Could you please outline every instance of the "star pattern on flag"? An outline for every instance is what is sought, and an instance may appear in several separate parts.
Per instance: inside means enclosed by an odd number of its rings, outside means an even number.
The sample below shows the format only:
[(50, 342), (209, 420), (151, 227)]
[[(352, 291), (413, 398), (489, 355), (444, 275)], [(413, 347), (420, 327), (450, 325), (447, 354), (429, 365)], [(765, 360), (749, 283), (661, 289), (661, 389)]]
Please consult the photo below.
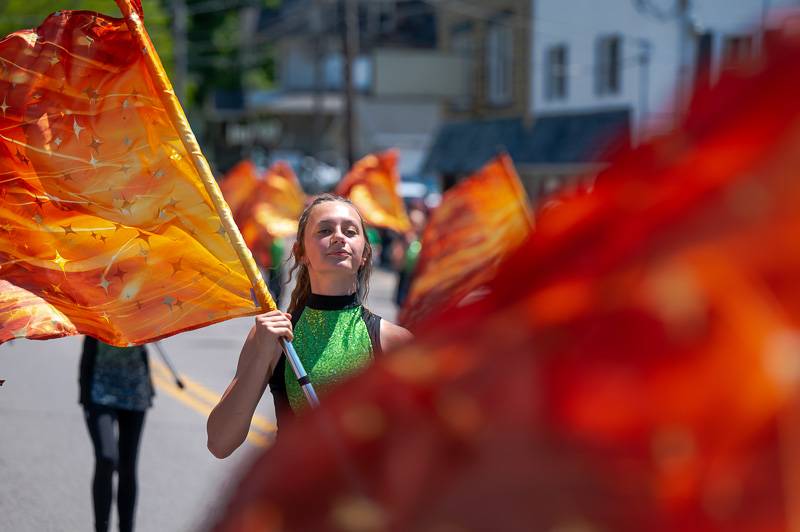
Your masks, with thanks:
[(66, 265), (69, 261), (60, 255), (60, 254), (56, 249), (55, 256), (52, 260), (52, 262), (56, 264), (62, 271), (65, 271), (65, 267)]
[[(231, 308), (226, 318), (259, 313), (249, 296), (250, 282), (193, 164), (169, 115), (163, 95), (154, 90), (147, 64), (125, 20), (84, 11), (65, 11), (51, 16), (34, 31), (21, 31), (0, 42), (0, 252), (3, 280), (18, 288), (19, 305), (0, 310), (0, 343), (19, 329), (6, 327), (32, 308), (52, 318), (52, 335), (77, 334), (71, 320), (82, 325), (80, 331), (116, 345), (127, 345), (209, 324), (209, 311), (220, 321), (219, 308)], [(48, 320), (43, 319), (26, 333), (45, 338)]]

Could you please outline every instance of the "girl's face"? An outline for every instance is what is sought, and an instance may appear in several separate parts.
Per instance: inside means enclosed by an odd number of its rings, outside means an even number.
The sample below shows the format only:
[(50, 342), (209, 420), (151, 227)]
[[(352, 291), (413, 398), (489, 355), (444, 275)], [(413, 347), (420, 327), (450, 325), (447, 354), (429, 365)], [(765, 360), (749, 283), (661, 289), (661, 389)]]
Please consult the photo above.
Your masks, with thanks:
[(304, 237), (305, 255), (304, 259), (311, 274), (338, 273), (349, 273), (355, 276), (363, 264), (366, 241), (363, 233), (361, 220), (356, 210), (349, 204), (337, 201), (318, 204), (310, 214)]

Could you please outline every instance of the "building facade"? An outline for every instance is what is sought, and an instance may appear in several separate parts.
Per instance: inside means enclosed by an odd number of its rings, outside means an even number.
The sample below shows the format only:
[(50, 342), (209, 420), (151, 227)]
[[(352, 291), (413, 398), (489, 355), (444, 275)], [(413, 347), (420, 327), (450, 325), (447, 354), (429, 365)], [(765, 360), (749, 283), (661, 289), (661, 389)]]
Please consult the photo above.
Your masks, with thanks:
[[(358, 4), (358, 50), (353, 65), (356, 156), (392, 148), (400, 149), (400, 174), (416, 175), (441, 123), (444, 107), (442, 102), (456, 97), (461, 89), (463, 62), (457, 55), (443, 51), (438, 45), (437, 11), (423, 0), (360, 0)], [(255, 138), (255, 143), (280, 157), (314, 159), (342, 171), (346, 170), (345, 149), (344, 97), (342, 40), (343, 2), (320, 0), (286, 0), (278, 13), (259, 24), (259, 33), (268, 37), (275, 50), (277, 79), (275, 89), (246, 92), (226, 127), (229, 132), (244, 128), (274, 133)], [(217, 107), (221, 116), (228, 111)]]

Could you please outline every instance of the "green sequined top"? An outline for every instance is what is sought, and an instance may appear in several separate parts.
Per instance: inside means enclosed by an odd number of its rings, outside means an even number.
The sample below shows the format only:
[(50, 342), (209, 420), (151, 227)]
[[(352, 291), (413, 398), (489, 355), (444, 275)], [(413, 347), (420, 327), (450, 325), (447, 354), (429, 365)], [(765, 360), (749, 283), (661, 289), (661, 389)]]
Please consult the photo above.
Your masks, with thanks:
[[(363, 307), (355, 294), (348, 296), (322, 296), (312, 293), (298, 319), (294, 320), (294, 346), (317, 394), (322, 395), (332, 386), (340, 383), (361, 370), (371, 362), (375, 353), (380, 351), (380, 318)], [(305, 397), (289, 364), (283, 362), (282, 379), (289, 405), (293, 413), (301, 412), (307, 405)], [(272, 381), (270, 385), (274, 396), (276, 391)], [(276, 397), (276, 410), (280, 406)], [(277, 374), (282, 368), (276, 368)]]

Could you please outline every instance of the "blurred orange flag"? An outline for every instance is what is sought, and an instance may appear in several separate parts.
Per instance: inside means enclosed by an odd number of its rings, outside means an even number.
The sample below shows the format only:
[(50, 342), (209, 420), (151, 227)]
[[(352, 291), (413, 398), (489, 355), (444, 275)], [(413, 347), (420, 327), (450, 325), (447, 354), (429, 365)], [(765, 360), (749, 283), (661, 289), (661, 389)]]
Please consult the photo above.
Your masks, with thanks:
[(409, 293), (399, 317), (400, 324), (415, 330), (428, 317), (454, 304), (492, 279), (501, 260), (529, 236), (533, 222), (526, 195), (509, 156), (504, 154), (497, 157), (480, 170), (445, 193), (439, 206), (433, 212), (422, 237), (422, 248)]
[(289, 165), (281, 161), (276, 162), (265, 172), (261, 172), (250, 160), (238, 163), (223, 179), (220, 188), (232, 211), (236, 222), (248, 246), (263, 266), (269, 266), (269, 247), (271, 240), (283, 238), (296, 235), (299, 219), (305, 207), (305, 195), (296, 176)]
[[(800, 71), (796, 67), (800, 38), (795, 30), (780, 47), (769, 32), (758, 68), (726, 73), (713, 92), (697, 94), (696, 107), (678, 131), (616, 158), (590, 195), (566, 199), (537, 222), (537, 231), (501, 265), (487, 298), (444, 314), (412, 344), (375, 362), (371, 368), (327, 396), (322, 408), (296, 420), (246, 475), (216, 530), (227, 532), (259, 530), (406, 530), (689, 532), (784, 532), (800, 527), (800, 331), (800, 149)], [(797, 13), (786, 25), (793, 30), (800, 18)]]
[(261, 227), (273, 238), (283, 238), (293, 236), (297, 233), (299, 219), (305, 207), (306, 198), (297, 178), (289, 165), (279, 160), (271, 166), (262, 177), (263, 181), (254, 198), (254, 203), (252, 212), (255, 222)]
[[(232, 243), (222, 219), (211, 198), (220, 191), (206, 189), (196, 165), (202, 154), (187, 152), (179, 132), (189, 125), (175, 125), (175, 96), (158, 88), (168, 82), (142, 25), (140, 6), (117, 0), (129, 21), (86, 11), (53, 13), (38, 29), (15, 32), (0, 42), (0, 277), (4, 286), (0, 309), (0, 341), (21, 337), (48, 338), (83, 332), (115, 345), (141, 343), (237, 316), (260, 312), (246, 269)], [(50, 323), (41, 316), (54, 316)]]
[(404, 233), (410, 230), (411, 226), (407, 216), (403, 202), (397, 191), (400, 182), (400, 178), (397, 168), (398, 154), (396, 150), (389, 150), (381, 153), (369, 155), (358, 161), (336, 187), (335, 193), (341, 196), (349, 198), (359, 210), (366, 223), (371, 226), (385, 228)]
[(249, 202), (258, 186), (260, 178), (258, 169), (254, 163), (250, 160), (243, 160), (238, 163), (226, 173), (219, 185), (225, 199), (238, 225), (243, 216), (245, 210), (244, 208)]

